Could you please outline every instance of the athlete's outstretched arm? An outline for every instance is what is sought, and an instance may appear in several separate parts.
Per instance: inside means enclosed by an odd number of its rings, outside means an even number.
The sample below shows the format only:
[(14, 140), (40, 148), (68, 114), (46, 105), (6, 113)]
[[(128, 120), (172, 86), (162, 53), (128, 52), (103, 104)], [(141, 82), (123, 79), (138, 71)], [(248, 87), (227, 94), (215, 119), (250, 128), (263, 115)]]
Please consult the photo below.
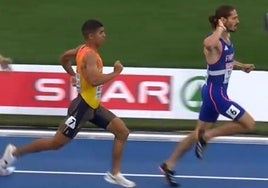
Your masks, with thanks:
[(120, 61), (116, 61), (114, 64), (114, 71), (110, 73), (106, 74), (101, 73), (98, 69), (97, 64), (97, 60), (95, 54), (92, 52), (87, 52), (84, 57), (82, 65), (82, 72), (88, 83), (89, 83), (93, 86), (97, 86), (105, 83), (109, 81), (115, 77), (122, 72), (123, 68), (122, 63), (121, 65)]
[(234, 62), (234, 66), (239, 68), (243, 71), (247, 73), (251, 72), (254, 68), (255, 70), (255, 65), (253, 64), (245, 64), (235, 60)]

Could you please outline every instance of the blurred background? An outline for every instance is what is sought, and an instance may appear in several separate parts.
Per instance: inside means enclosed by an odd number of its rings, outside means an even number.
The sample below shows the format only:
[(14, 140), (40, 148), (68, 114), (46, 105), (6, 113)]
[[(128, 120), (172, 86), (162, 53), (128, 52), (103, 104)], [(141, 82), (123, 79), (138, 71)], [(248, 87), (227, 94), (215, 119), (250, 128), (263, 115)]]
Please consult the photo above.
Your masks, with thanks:
[[(178, 0), (131, 0), (127, 1), (119, 0), (99, 0), (95, 1), (81, 0), (76, 2), (71, 0), (48, 0), (44, 1), (29, 0), (25, 1), (11, 0), (0, 0), (0, 26), (1, 30), (0, 41), (0, 53), (13, 59), (13, 64), (43, 64), (48, 65), (59, 64), (59, 55), (67, 49), (75, 47), (84, 41), (80, 29), (84, 21), (88, 19), (98, 19), (104, 24), (106, 32), (106, 44), (99, 50), (106, 66), (112, 66), (115, 60), (119, 59), (125, 67), (149, 67), (172, 68), (205, 68), (202, 50), (202, 42), (205, 36), (211, 32), (211, 27), (208, 21), (208, 16), (214, 14), (215, 9), (222, 4), (231, 4), (236, 7), (239, 15), (240, 24), (236, 33), (232, 34), (232, 40), (235, 46), (236, 54), (236, 59), (246, 63), (254, 63), (257, 70), (268, 70), (268, 57), (267, 49), (268, 33), (265, 26), (265, 18), (268, 11), (268, 1), (264, 0), (205, 0), (201, 1), (197, 0), (182, 1)], [(195, 126), (195, 121), (179, 120), (137, 119), (124, 119), (129, 127), (133, 130), (148, 130), (175, 131), (190, 130)], [(55, 128), (63, 117), (56, 117), (0, 115), (0, 120), (5, 127), (20, 126), (36, 128), (36, 126), (43, 127)], [(257, 122), (257, 130), (253, 133), (262, 134), (268, 134), (266, 122)], [(91, 125), (85, 125), (89, 128), (96, 128)]]

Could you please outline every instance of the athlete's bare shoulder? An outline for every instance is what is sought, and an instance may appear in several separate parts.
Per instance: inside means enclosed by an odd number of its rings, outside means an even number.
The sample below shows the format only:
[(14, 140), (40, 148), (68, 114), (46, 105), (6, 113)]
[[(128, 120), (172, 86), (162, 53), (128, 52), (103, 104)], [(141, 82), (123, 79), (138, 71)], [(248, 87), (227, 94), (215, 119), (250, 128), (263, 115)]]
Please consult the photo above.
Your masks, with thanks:
[(79, 45), (75, 48), (77, 51), (83, 46), (85, 46), (85, 44), (81, 44)]

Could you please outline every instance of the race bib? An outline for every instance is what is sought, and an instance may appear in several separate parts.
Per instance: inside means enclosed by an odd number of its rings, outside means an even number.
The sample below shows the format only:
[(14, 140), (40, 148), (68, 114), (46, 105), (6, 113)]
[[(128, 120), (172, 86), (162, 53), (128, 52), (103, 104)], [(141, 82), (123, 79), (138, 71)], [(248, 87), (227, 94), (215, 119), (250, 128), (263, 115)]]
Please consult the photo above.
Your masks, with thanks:
[(66, 125), (72, 129), (75, 129), (76, 123), (76, 118), (72, 116), (70, 116), (65, 122)]
[(81, 87), (80, 74), (78, 73), (76, 73), (76, 88), (78, 93), (80, 93), (81, 89)]
[(227, 114), (233, 119), (235, 119), (240, 112), (240, 110), (236, 107), (233, 105), (231, 105), (226, 112), (226, 114)]
[(95, 97), (96, 99), (100, 99), (101, 98), (101, 94), (103, 85), (100, 85), (96, 87), (96, 93)]

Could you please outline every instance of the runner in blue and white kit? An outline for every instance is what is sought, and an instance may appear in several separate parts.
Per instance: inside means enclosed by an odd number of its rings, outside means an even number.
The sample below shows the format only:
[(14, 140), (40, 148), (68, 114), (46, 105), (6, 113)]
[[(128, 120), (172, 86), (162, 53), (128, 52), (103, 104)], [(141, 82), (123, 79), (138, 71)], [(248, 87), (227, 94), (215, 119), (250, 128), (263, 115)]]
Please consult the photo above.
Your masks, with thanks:
[(234, 65), (234, 53), (233, 44), (229, 44), (225, 42), (221, 37), (219, 41), (221, 45), (221, 54), (219, 60), (214, 63), (207, 63), (207, 75), (206, 82), (202, 89), (202, 99), (203, 103), (199, 115), (199, 119), (205, 122), (215, 122), (220, 114), (232, 119), (237, 120), (245, 113), (244, 109), (236, 103), (234, 101), (230, 100), (227, 94), (227, 90), (229, 81)]
[[(205, 38), (203, 42), (204, 46), (204, 53), (207, 64), (207, 77), (206, 82), (202, 88), (202, 97), (203, 103), (199, 115), (199, 119), (197, 122), (196, 129), (191, 133), (177, 145), (172, 153), (160, 166), (161, 171), (163, 172), (170, 186), (179, 186), (175, 178), (173, 169), (181, 156), (196, 143), (195, 149), (195, 153), (198, 158), (203, 158), (203, 150), (206, 145), (207, 141), (214, 137), (228, 135), (245, 132), (253, 129), (255, 125), (255, 121), (254, 120), (245, 109), (230, 99), (227, 94), (228, 83), (234, 66), (237, 67), (248, 73), (256, 67), (252, 64), (245, 64), (234, 60), (234, 49), (230, 39), (230, 33), (236, 31), (239, 21), (236, 9), (230, 5), (223, 5), (218, 7), (214, 15), (209, 17), (209, 20), (213, 28), (212, 34)], [(212, 128), (213, 124), (217, 121), (219, 114), (221, 114), (233, 120), (226, 123), (222, 126)]]

